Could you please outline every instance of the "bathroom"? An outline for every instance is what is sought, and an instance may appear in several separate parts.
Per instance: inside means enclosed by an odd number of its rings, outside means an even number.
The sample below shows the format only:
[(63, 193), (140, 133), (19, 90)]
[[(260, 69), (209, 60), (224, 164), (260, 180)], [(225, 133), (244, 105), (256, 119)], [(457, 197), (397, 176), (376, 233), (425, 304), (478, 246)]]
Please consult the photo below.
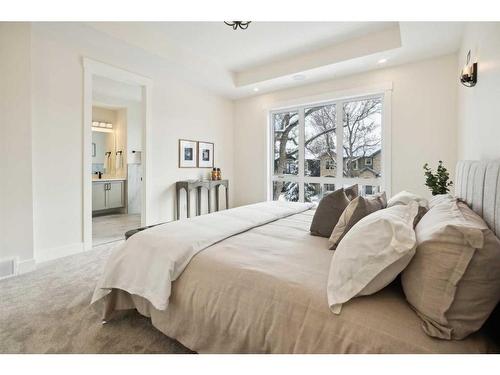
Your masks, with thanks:
[(92, 126), (92, 245), (96, 246), (122, 240), (126, 231), (140, 227), (141, 222), (142, 186), (142, 108), (140, 87), (131, 86), (101, 77), (94, 77), (93, 88)]

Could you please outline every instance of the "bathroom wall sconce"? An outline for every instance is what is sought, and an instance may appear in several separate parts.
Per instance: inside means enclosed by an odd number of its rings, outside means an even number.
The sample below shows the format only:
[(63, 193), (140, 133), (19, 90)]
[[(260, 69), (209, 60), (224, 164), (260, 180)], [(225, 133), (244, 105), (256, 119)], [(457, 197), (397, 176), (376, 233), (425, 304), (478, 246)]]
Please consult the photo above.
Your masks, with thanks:
[(464, 86), (468, 87), (472, 87), (476, 85), (477, 81), (478, 68), (476, 67), (478, 66), (477, 62), (471, 64), (470, 61), (471, 56), (471, 52), (469, 49), (467, 56), (466, 63), (464, 67), (461, 72), (460, 81)]

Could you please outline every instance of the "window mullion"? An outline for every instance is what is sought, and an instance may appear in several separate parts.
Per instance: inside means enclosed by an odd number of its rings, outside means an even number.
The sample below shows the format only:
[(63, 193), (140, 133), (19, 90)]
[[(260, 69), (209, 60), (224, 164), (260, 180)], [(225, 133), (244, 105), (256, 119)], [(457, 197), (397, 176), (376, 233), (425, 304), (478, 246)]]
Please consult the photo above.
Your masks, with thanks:
[(305, 150), (304, 146), (305, 142), (305, 126), (304, 111), (304, 107), (300, 107), (298, 111), (299, 117), (299, 124), (298, 122), (299, 130), (299, 201), (304, 203), (304, 191), (305, 191), (304, 187), (305, 165)]
[(343, 106), (341, 101), (335, 103), (336, 115), (336, 143), (337, 147), (336, 154), (337, 152), (336, 159), (337, 165), (336, 172), (335, 176), (339, 186), (336, 186), (336, 190), (337, 189), (343, 186), (343, 167), (344, 169), (343, 160)]

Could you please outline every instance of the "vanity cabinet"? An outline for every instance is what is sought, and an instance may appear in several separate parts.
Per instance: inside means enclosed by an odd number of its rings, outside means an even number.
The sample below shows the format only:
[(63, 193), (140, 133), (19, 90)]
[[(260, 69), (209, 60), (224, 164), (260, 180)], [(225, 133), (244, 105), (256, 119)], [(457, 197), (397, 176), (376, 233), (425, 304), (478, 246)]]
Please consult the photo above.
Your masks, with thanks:
[(107, 209), (120, 208), (125, 206), (124, 191), (124, 181), (94, 181), (92, 184), (92, 211), (104, 210)]

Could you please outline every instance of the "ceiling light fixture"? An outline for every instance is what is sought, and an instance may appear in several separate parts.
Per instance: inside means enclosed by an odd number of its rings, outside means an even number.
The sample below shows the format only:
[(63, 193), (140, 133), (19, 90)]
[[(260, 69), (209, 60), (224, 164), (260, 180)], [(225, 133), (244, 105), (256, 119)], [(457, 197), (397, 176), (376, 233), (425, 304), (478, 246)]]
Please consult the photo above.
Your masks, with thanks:
[(237, 30), (239, 28), (243, 30), (247, 29), (251, 21), (224, 21), (225, 24), (233, 28), (233, 30)]
[(383, 58), (383, 59), (378, 60), (378, 64), (383, 64), (387, 62), (387, 59)]

